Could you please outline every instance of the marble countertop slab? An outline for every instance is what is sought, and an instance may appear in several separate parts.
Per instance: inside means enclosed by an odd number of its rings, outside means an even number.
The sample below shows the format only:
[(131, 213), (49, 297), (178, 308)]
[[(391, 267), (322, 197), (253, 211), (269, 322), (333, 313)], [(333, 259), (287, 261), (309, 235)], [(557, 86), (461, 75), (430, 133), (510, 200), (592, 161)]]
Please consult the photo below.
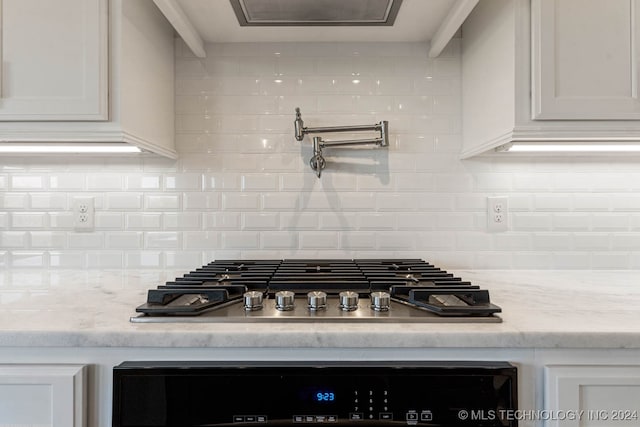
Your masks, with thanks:
[(179, 271), (119, 271), (13, 270), (0, 273), (0, 347), (235, 347), (314, 348), (325, 347), (350, 348), (640, 348), (640, 271), (596, 271), (448, 270), (453, 274), (490, 291), (491, 301), (502, 308), (502, 323), (479, 324), (469, 323), (270, 323), (266, 324), (222, 323), (130, 323), (129, 318), (136, 315), (135, 307), (145, 301), (147, 290), (181, 275)]

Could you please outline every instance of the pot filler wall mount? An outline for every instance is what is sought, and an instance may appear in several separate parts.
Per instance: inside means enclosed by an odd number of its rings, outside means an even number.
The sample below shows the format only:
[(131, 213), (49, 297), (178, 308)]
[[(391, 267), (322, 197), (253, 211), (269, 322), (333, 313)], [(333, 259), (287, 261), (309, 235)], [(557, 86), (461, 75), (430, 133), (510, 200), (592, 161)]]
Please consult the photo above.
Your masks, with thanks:
[(373, 125), (340, 126), (330, 127), (305, 127), (301, 115), (300, 107), (295, 109), (296, 113), (296, 118), (294, 122), (295, 132), (295, 137), (297, 141), (302, 141), (305, 135), (309, 134), (343, 132), (379, 132), (379, 137), (353, 140), (343, 140), (325, 141), (319, 136), (313, 136), (313, 156), (309, 162), (312, 169), (320, 179), (322, 171), (326, 166), (326, 162), (322, 154), (324, 148), (339, 148), (352, 146), (371, 145), (382, 147), (386, 147), (389, 145), (388, 126), (388, 121), (382, 121)]

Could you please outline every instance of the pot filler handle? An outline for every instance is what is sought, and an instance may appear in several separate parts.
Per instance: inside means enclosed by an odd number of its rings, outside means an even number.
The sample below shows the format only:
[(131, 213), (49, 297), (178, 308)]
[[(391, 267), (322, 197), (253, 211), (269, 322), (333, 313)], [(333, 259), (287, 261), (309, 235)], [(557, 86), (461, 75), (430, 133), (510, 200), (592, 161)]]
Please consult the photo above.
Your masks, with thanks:
[(322, 170), (326, 167), (326, 162), (322, 154), (324, 148), (338, 148), (351, 146), (370, 145), (374, 145), (380, 147), (387, 147), (389, 144), (388, 125), (388, 121), (382, 121), (373, 125), (340, 126), (330, 127), (317, 127), (313, 128), (305, 127), (301, 115), (300, 107), (296, 107), (296, 118), (294, 122), (294, 127), (295, 137), (297, 141), (302, 141), (305, 135), (309, 134), (343, 132), (379, 132), (379, 137), (366, 139), (350, 140), (324, 141), (321, 137), (313, 137), (313, 156), (309, 162), (311, 167), (320, 179)]

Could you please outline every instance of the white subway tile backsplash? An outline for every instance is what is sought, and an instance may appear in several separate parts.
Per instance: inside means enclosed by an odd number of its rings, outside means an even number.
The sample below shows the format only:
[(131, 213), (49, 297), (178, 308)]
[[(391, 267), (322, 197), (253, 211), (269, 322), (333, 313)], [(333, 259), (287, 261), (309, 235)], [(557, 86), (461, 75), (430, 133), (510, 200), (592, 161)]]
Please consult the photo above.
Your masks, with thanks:
[(106, 208), (110, 210), (134, 210), (142, 208), (142, 193), (106, 193)]
[(47, 257), (44, 252), (32, 251), (13, 251), (10, 258), (11, 266), (15, 268), (45, 268), (48, 266)]
[(446, 231), (425, 231), (416, 233), (416, 250), (453, 250), (455, 245), (455, 232)]
[(184, 247), (192, 250), (196, 249), (205, 250), (213, 250), (221, 248), (221, 243), (220, 245), (221, 238), (220, 233), (216, 231), (187, 231), (183, 233)]
[(17, 229), (27, 229), (42, 228), (47, 227), (48, 223), (48, 218), (46, 213), (34, 212), (14, 212), (10, 214), (11, 218), (10, 223), (12, 228)]
[(252, 212), (243, 214), (243, 230), (275, 230), (279, 229), (279, 214), (275, 213), (250, 213)]
[(487, 251), (492, 249), (492, 236), (486, 233), (482, 232), (469, 232), (467, 233), (456, 233), (456, 241), (455, 246), (457, 250), (466, 251)]
[(610, 201), (613, 211), (640, 211), (640, 195), (636, 194), (616, 194), (610, 196)]
[(260, 193), (224, 193), (222, 196), (222, 206), (224, 210), (247, 211), (253, 211), (258, 210), (260, 203)]
[(30, 245), (32, 248), (43, 249), (49, 248), (54, 249), (65, 249), (67, 245), (66, 246), (67, 237), (66, 233), (62, 232), (42, 231), (33, 231), (29, 233), (30, 235)]
[[(265, 231), (260, 234), (261, 243), (263, 249), (276, 250), (282, 250), (289, 249), (293, 250), (299, 248), (298, 239), (299, 241), (299, 233), (288, 231)], [(274, 257), (278, 259), (278, 256)]]
[(375, 232), (371, 231), (362, 232), (356, 231), (345, 231), (341, 233), (340, 241), (340, 245), (341, 249), (352, 250), (374, 250), (376, 246), (376, 236)]
[(162, 253), (157, 251), (139, 251), (141, 252), (125, 253), (125, 264), (126, 268), (135, 269), (154, 268), (158, 268), (162, 267)]
[[(193, 268), (214, 258), (349, 257), (417, 257), (450, 268), (640, 268), (640, 168), (633, 158), (478, 157), (461, 161), (461, 42), (455, 38), (438, 58), (428, 58), (424, 43), (249, 43), (207, 44), (207, 59), (196, 58), (182, 42), (176, 42), (176, 138), (178, 161), (148, 154), (129, 158), (4, 158), (0, 160), (0, 266), (25, 268)], [(306, 127), (369, 124), (389, 120), (390, 140), (389, 148), (324, 149), (327, 166), (319, 179), (308, 165), (312, 152), (310, 135), (299, 143), (293, 136), (294, 109), (300, 106)], [(489, 233), (486, 229), (487, 196), (508, 196), (510, 221), (507, 233)], [(78, 196), (96, 197), (95, 230), (76, 233), (71, 203)], [(362, 133), (326, 135), (325, 140), (360, 138)]]
[(591, 218), (590, 214), (582, 213), (560, 213), (552, 215), (553, 230), (589, 230), (591, 222), (590, 220)]
[(611, 244), (612, 250), (620, 251), (627, 250), (632, 251), (636, 249), (640, 238), (640, 233), (618, 233), (611, 236)]
[(602, 250), (602, 251), (610, 249), (611, 241), (611, 235), (608, 233), (598, 232), (588, 233), (580, 232), (573, 235), (574, 247), (577, 250)]
[(95, 212), (95, 228), (102, 230), (121, 230), (124, 225), (124, 214), (117, 212)]
[[(57, 191), (64, 191), (85, 190), (85, 183), (89, 182), (93, 174), (88, 175), (80, 173), (55, 173), (55, 172), (48, 175), (49, 189)], [(121, 184), (115, 188), (122, 189)]]
[(160, 175), (143, 175), (137, 174), (135, 175), (129, 175), (125, 177), (126, 186), (125, 189), (134, 191), (141, 190), (147, 191), (152, 190), (159, 190), (161, 187), (161, 183), (162, 179)]
[(42, 176), (34, 175), (15, 175), (10, 177), (10, 188), (13, 190), (29, 190), (33, 191), (40, 190), (45, 190), (45, 181)]
[(180, 250), (180, 251), (164, 251), (165, 259), (165, 268), (174, 269), (172, 268), (183, 270), (189, 269), (190, 270), (194, 268), (194, 266), (202, 265), (211, 261), (211, 259), (204, 259), (202, 252)]
[(612, 252), (608, 252), (597, 256), (593, 256), (591, 260), (591, 268), (596, 269), (625, 269), (629, 268), (630, 259), (630, 255), (628, 252), (620, 253)]
[(70, 249), (100, 249), (104, 247), (104, 235), (100, 233), (70, 233), (68, 236), (68, 245)]
[(117, 251), (99, 250), (101, 251), (92, 251), (86, 253), (86, 262), (87, 268), (94, 269), (120, 269), (124, 267), (123, 255), (121, 252)]
[(473, 214), (463, 213), (455, 213), (452, 212), (448, 213), (440, 213), (435, 216), (435, 225), (436, 229), (441, 229), (445, 230), (449, 229), (460, 230), (468, 230), (470, 231), (474, 229), (475, 217)]
[(534, 230), (549, 231), (552, 229), (553, 218), (550, 214), (533, 212), (531, 213), (526, 213), (514, 212), (511, 216), (513, 229), (517, 231), (536, 231)]
[(278, 191), (278, 176), (273, 174), (246, 174), (241, 177), (241, 186), (243, 191)]
[(145, 209), (150, 210), (161, 210), (163, 211), (168, 210), (170, 211), (175, 210), (179, 210), (181, 206), (181, 194), (176, 194), (164, 193), (162, 194), (152, 194), (144, 196), (144, 205)]
[(572, 245), (571, 233), (535, 233), (533, 236), (533, 245), (536, 249), (540, 250), (563, 251), (571, 250), (573, 245)]
[(399, 230), (431, 230), (435, 228), (436, 222), (436, 213), (415, 212), (415, 213), (410, 212), (408, 213), (398, 213), (395, 215), (397, 219), (397, 226)]
[(533, 206), (536, 211), (570, 211), (573, 207), (573, 202), (570, 195), (564, 194), (542, 195), (534, 195), (533, 201), (534, 200)]
[(415, 249), (415, 235), (411, 232), (392, 232), (380, 231), (376, 233), (376, 242), (377, 240), (376, 248), (382, 250), (396, 251), (399, 250), (407, 251)]
[(26, 231), (2, 231), (0, 234), (0, 247), (4, 249), (8, 249), (13, 248), (17, 249), (24, 248), (28, 247), (29, 237), (29, 233)]
[(74, 269), (80, 269), (85, 267), (85, 254), (82, 252), (63, 252), (53, 251), (49, 253), (49, 265), (51, 268)]
[(523, 251), (532, 250), (533, 246), (533, 236), (527, 233), (511, 232), (506, 233), (496, 233), (493, 237), (493, 246), (504, 251)]
[(241, 175), (234, 173), (216, 173), (214, 174), (204, 174), (202, 178), (203, 189), (206, 191), (217, 190), (241, 190)]
[(223, 249), (240, 249), (244, 250), (259, 249), (260, 241), (258, 232), (248, 231), (226, 231), (222, 233)]
[(161, 228), (161, 223), (162, 213), (126, 213), (125, 218), (126, 230), (138, 230), (143, 229), (150, 230), (154, 229), (156, 230)]
[(317, 213), (299, 212), (284, 212), (280, 214), (281, 228), (284, 230), (294, 230), (317, 229), (319, 222), (319, 216)]
[(530, 252), (526, 253), (517, 253), (513, 254), (512, 262), (515, 269), (548, 269), (551, 265), (552, 267), (555, 254), (547, 252)]
[(180, 249), (181, 245), (181, 235), (176, 232), (144, 232), (144, 247), (147, 249)]
[(73, 229), (74, 225), (74, 214), (70, 212), (53, 212), (48, 214), (50, 227), (55, 230), (58, 229)]
[(553, 252), (553, 265), (550, 267), (557, 269), (591, 269), (591, 258), (590, 253), (586, 252)]
[(123, 232), (111, 232), (105, 234), (106, 245), (105, 245), (107, 249), (141, 249), (143, 244), (143, 232), (127, 231)]
[(597, 231), (627, 231), (629, 228), (630, 218), (628, 214), (618, 214), (616, 213), (612, 214), (600, 213), (596, 215), (594, 214), (591, 215), (591, 222), (592, 230)]
[(268, 210), (284, 210), (291, 211), (298, 210), (300, 206), (301, 202), (301, 198), (299, 194), (295, 193), (268, 193), (261, 196), (263, 209)]
[(359, 215), (358, 213), (350, 212), (335, 211), (333, 212), (323, 212), (319, 214), (319, 221), (318, 228), (324, 230), (353, 230), (357, 228)]
[(229, 212), (227, 213), (222, 212), (218, 213), (205, 213), (203, 220), (203, 227), (205, 230), (226, 229), (240, 229), (242, 222), (242, 214), (238, 212)]
[(17, 209), (24, 210), (28, 209), (28, 195), (25, 193), (5, 193), (0, 195), (0, 209), (5, 210), (15, 210)]
[(177, 213), (163, 213), (162, 218), (163, 230), (177, 230), (175, 231), (200, 229), (202, 225), (202, 220), (200, 212), (181, 212)]
[(395, 216), (393, 215), (378, 213), (365, 213), (357, 215), (357, 228), (361, 230), (392, 230), (397, 228), (397, 222)]
[(300, 243), (300, 249), (307, 250), (334, 250), (339, 248), (340, 244), (340, 236), (338, 232), (325, 231), (323, 232), (312, 232), (306, 231), (300, 233), (299, 239)]
[(578, 194), (573, 197), (573, 203), (575, 211), (608, 211), (611, 203), (609, 196), (601, 195), (597, 194), (593, 195), (589, 194)]
[(30, 195), (30, 208), (34, 210), (63, 210), (67, 209), (67, 198), (65, 194), (59, 193), (34, 193)]

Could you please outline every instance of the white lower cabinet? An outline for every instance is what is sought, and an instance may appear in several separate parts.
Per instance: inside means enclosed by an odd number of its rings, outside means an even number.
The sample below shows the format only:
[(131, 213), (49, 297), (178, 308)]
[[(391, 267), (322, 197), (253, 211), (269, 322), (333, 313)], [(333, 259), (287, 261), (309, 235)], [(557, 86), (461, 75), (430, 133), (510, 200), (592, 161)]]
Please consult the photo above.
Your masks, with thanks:
[(545, 367), (545, 408), (548, 412), (546, 427), (617, 427), (640, 426), (640, 365), (625, 366), (601, 365), (550, 365)]
[(81, 427), (86, 426), (86, 365), (4, 364), (0, 366), (0, 427)]

